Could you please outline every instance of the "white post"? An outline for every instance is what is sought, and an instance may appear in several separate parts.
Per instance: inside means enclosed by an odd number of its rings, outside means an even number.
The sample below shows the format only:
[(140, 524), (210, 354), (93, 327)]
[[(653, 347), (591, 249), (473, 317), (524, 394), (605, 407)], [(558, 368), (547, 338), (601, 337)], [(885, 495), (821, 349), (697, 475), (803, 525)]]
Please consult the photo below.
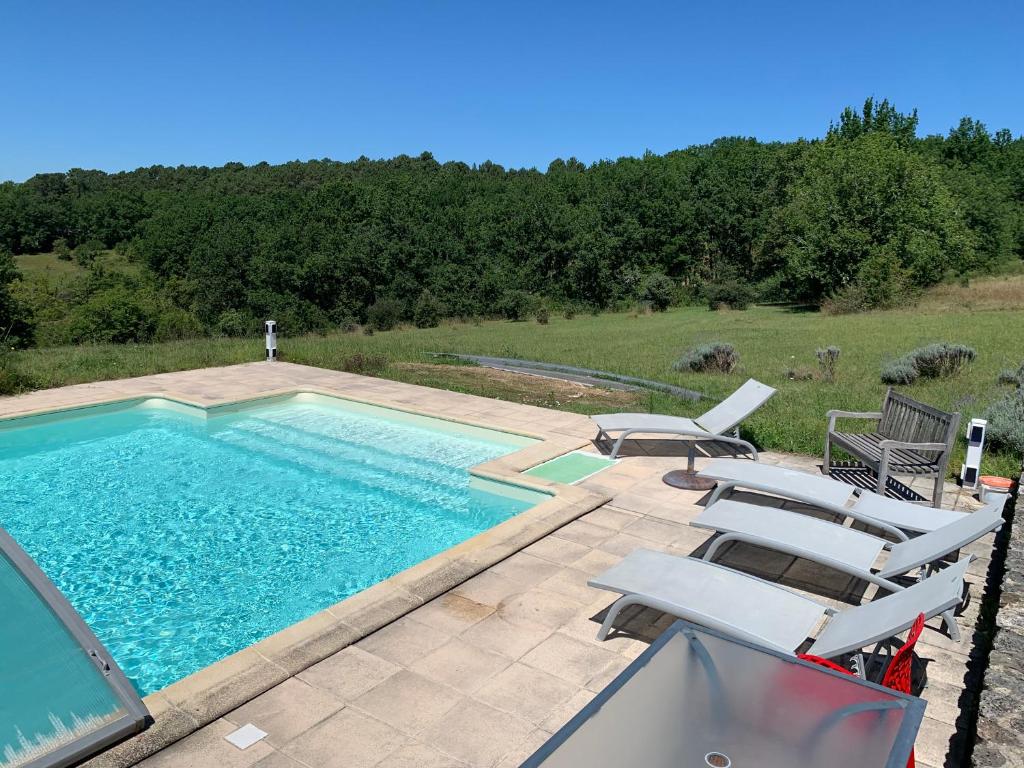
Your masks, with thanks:
[(973, 489), (977, 487), (979, 481), (980, 467), (987, 424), (987, 420), (975, 418), (970, 421), (967, 430), (967, 448), (965, 460), (961, 472), (961, 481), (964, 488)]
[(266, 320), (265, 325), (266, 351), (266, 361), (271, 362), (275, 361), (277, 357), (277, 345), (276, 322), (273, 320)]

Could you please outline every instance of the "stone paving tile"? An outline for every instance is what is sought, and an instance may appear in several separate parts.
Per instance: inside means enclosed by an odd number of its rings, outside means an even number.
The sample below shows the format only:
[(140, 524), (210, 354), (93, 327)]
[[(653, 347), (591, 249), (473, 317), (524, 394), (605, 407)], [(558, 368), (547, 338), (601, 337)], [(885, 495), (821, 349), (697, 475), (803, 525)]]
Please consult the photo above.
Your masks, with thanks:
[(493, 765), (529, 739), (536, 729), (527, 721), (479, 702), (466, 699), (457, 705), (439, 722), (423, 735), (424, 742), (447, 754), (472, 765), (484, 768)]
[(300, 673), (297, 677), (309, 684), (325, 691), (342, 701), (350, 701), (369, 690), (400, 670), (400, 667), (357, 646), (350, 646)]
[(446, 686), (410, 671), (403, 670), (355, 700), (353, 706), (407, 734), (414, 735), (432, 725), (461, 700), (462, 696), (456, 691)]
[(583, 686), (610, 667), (619, 663), (622, 658), (620, 654), (559, 633), (555, 633), (522, 658), (522, 662), (579, 686)]
[(258, 762), (254, 764), (254, 768), (306, 768), (303, 764), (299, 762), (279, 751), (275, 751)]
[(452, 634), (456, 634), (489, 616), (495, 610), (493, 606), (485, 605), (456, 594), (449, 593), (439, 597), (416, 610), (415, 620), (440, 631)]
[(645, 517), (640, 517), (624, 527), (622, 533), (640, 538), (659, 544), (666, 542), (671, 542), (683, 534), (682, 527), (678, 524), (660, 521)]
[(542, 730), (538, 729), (529, 734), (526, 739), (510, 752), (504, 756), (497, 765), (497, 768), (517, 768), (549, 739), (551, 734)]
[(531, 626), (541, 626), (555, 629), (576, 615), (584, 603), (565, 596), (536, 588), (516, 596), (499, 606), (498, 613), (505, 620), (513, 624), (524, 623)]
[(409, 618), (405, 617), (360, 640), (356, 647), (398, 665), (408, 665), (447, 642), (450, 635)]
[(557, 531), (554, 536), (585, 546), (592, 547), (596, 546), (614, 534), (612, 530), (580, 520), (575, 520)]
[(926, 715), (921, 724), (915, 743), (915, 755), (920, 764), (928, 764), (938, 766), (945, 765), (946, 757), (950, 747), (950, 741), (955, 733), (954, 727), (928, 716), (926, 709)]
[(402, 733), (390, 726), (350, 707), (346, 707), (303, 734), (282, 748), (285, 754), (304, 764), (318, 768), (371, 768), (406, 743), (406, 737)]
[(377, 764), (376, 768), (460, 768), (466, 764), (440, 752), (433, 748), (423, 744), (414, 743), (401, 748), (387, 756), (381, 763)]
[(639, 514), (621, 510), (614, 509), (606, 505), (584, 516), (582, 520), (588, 523), (617, 531), (621, 530), (625, 527), (639, 518)]
[(583, 604), (587, 604), (597, 597), (601, 591), (587, 585), (587, 580), (591, 577), (585, 572), (571, 567), (562, 569), (539, 585), (544, 590), (562, 595)]
[(543, 730), (550, 733), (555, 733), (587, 705), (598, 694), (591, 690), (584, 688), (576, 691), (574, 695), (557, 707), (552, 709), (540, 725)]
[(596, 693), (600, 692), (618, 676), (633, 660), (619, 653), (620, 658), (613, 661), (600, 672), (590, 679), (585, 687)]
[(482, 649), (459, 638), (453, 640), (412, 664), (411, 669), (417, 673), (467, 694), (475, 691), (509, 665), (509, 660), (505, 657)]
[(510, 660), (516, 660), (538, 645), (554, 632), (551, 628), (520, 622), (513, 624), (497, 614), (492, 614), (488, 618), (468, 629), (461, 635), (462, 639), (478, 647), (503, 656)]
[(493, 677), (475, 694), (475, 698), (497, 709), (513, 714), (539, 726), (548, 718), (553, 711), (563, 704), (578, 691), (578, 687), (574, 684), (524, 664), (514, 663)]
[(650, 549), (662, 551), (671, 545), (667, 543), (660, 544), (628, 534), (624, 532), (620, 532), (601, 542), (598, 546), (600, 550), (617, 556), (621, 558), (638, 549)]
[(571, 568), (581, 571), (591, 577), (606, 570), (616, 564), (621, 558), (603, 550), (597, 549), (591, 550), (581, 557), (571, 563)]
[(453, 593), (487, 606), (496, 607), (500, 605), (502, 601), (514, 595), (520, 594), (529, 586), (489, 570), (475, 576), (454, 589)]
[(956, 721), (960, 714), (959, 699), (964, 689), (963, 684), (951, 684), (934, 679), (929, 679), (926, 690), (928, 703), (926, 713), (929, 718), (943, 723), (955, 729)]
[(573, 542), (554, 536), (548, 536), (528, 546), (523, 551), (554, 563), (567, 566), (593, 549), (586, 545)]
[(967, 669), (968, 657), (966, 653), (969, 649), (965, 643), (960, 645), (959, 652), (925, 642), (928, 636), (927, 632), (915, 647), (915, 653), (925, 669), (929, 683), (936, 681), (958, 686), (963, 685)]
[(503, 576), (524, 585), (533, 586), (543, 581), (560, 570), (558, 565), (535, 555), (524, 551), (515, 554), (503, 561), (491, 567), (490, 572)]
[(165, 750), (147, 759), (141, 764), (148, 768), (206, 768), (211, 765), (220, 768), (246, 768), (255, 764), (272, 753), (273, 749), (270, 744), (263, 741), (257, 743), (245, 750), (241, 750), (226, 741), (223, 737), (236, 730), (238, 726), (224, 719), (219, 719), (175, 744), (172, 750)]
[(297, 678), (291, 678), (224, 716), (239, 727), (250, 722), (267, 733), (266, 741), (273, 746), (279, 747), (342, 708), (343, 702)]

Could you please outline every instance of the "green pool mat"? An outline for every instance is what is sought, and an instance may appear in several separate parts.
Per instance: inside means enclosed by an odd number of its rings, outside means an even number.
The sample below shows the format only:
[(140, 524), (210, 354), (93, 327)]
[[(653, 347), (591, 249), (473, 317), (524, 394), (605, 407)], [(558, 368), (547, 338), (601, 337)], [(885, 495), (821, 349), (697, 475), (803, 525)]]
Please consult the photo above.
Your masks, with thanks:
[(572, 452), (556, 458), (527, 470), (524, 474), (543, 478), (555, 482), (570, 484), (580, 481), (614, 464), (614, 461), (592, 454), (576, 452)]

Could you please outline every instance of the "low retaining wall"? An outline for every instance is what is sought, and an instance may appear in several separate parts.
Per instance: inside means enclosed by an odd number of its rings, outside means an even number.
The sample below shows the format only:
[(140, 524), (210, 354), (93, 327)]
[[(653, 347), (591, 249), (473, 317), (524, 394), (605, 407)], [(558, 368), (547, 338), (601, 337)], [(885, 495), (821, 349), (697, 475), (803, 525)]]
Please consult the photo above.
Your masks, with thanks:
[[(995, 615), (990, 618), (991, 647), (984, 670), (984, 680), (977, 707), (977, 717), (971, 764), (977, 768), (1024, 767), (1024, 516), (1017, 520), (1012, 512), (1006, 516), (1011, 520), (1002, 562), (993, 559), (992, 569), (1000, 572), (989, 574), (992, 605), (989, 611)], [(1012, 505), (1018, 512), (1024, 508), (1019, 496), (1022, 482), (1018, 484), (1016, 503)]]

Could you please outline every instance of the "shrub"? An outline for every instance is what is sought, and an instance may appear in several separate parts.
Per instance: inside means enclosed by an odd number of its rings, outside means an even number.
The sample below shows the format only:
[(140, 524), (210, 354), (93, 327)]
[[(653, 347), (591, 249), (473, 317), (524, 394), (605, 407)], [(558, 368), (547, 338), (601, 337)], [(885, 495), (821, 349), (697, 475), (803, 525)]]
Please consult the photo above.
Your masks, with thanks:
[(998, 376), (998, 383), (1004, 385), (1009, 385), (1024, 388), (1024, 362), (1016, 371), (1008, 369), (1001, 372)]
[(955, 375), (967, 364), (975, 359), (976, 353), (973, 348), (959, 344), (938, 343), (926, 346), (913, 351), (908, 356), (924, 378), (945, 378)]
[(991, 405), (984, 413), (984, 418), (988, 421), (987, 430), (987, 435), (991, 444), (995, 447), (1015, 452), (1019, 456), (1024, 456), (1024, 389), (1019, 388), (1007, 394), (1002, 398)]
[(549, 311), (546, 306), (540, 306), (537, 311), (535, 316), (538, 323), (545, 325), (549, 323), (550, 315)]
[(902, 358), (891, 362), (884, 366), (881, 373), (881, 381), (886, 384), (891, 385), (906, 385), (913, 384), (920, 376), (919, 372), (912, 362), (906, 358)]
[(898, 259), (887, 253), (880, 253), (869, 257), (862, 263), (856, 275), (852, 281), (836, 291), (822, 302), (821, 308), (824, 313), (833, 315), (858, 313), (874, 309), (886, 309), (895, 307), (910, 297), (912, 292), (906, 271), (901, 268)]
[(356, 332), (359, 328), (359, 324), (357, 319), (348, 315), (347, 317), (342, 318), (338, 325), (339, 329), (342, 333), (348, 334)]
[(74, 257), (76, 262), (83, 266), (88, 266), (92, 264), (96, 258), (104, 249), (104, 245), (101, 241), (93, 239), (85, 242), (77, 246), (74, 251)]
[(901, 385), (912, 384), (919, 378), (945, 378), (955, 375), (968, 363), (975, 359), (976, 353), (974, 349), (961, 344), (936, 343), (912, 351), (905, 356), (886, 365), (881, 372), (881, 382), (892, 385)]
[(33, 301), (32, 293), (23, 291), (25, 284), (18, 279), (20, 275), (12, 254), (0, 245), (0, 349), (21, 348), (31, 346), (35, 339), (36, 331), (36, 314), (35, 307), (44, 308)]
[(343, 362), (342, 369), (347, 372), (363, 375), (376, 375), (381, 373), (387, 369), (389, 362), (387, 356), (376, 354), (369, 354), (357, 353), (346, 358)]
[(119, 286), (94, 293), (84, 304), (77, 306), (71, 316), (70, 334), (72, 342), (115, 343), (146, 342), (152, 340), (157, 323), (157, 313), (153, 305), (141, 294), (124, 286)]
[(739, 359), (732, 345), (718, 342), (714, 342), (701, 345), (686, 352), (672, 367), (678, 371), (731, 373), (736, 367)]
[(415, 304), (413, 311), (413, 322), (417, 328), (433, 328), (438, 326), (446, 311), (445, 304), (426, 288), (421, 293)]
[(860, 265), (854, 282), (866, 307), (874, 309), (890, 308), (896, 306), (907, 290), (908, 278), (906, 271), (901, 267), (899, 259), (889, 250), (884, 250), (868, 256)]
[(386, 331), (394, 329), (400, 322), (405, 310), (404, 302), (396, 298), (387, 297), (379, 299), (367, 309), (367, 321), (369, 328), (375, 331)]
[(639, 297), (641, 301), (647, 303), (654, 312), (666, 311), (675, 297), (676, 287), (673, 280), (660, 272), (654, 272), (647, 275), (640, 284)]
[(4, 348), (0, 348), (0, 395), (12, 395), (33, 388), (33, 382), (27, 377), (22, 374), (14, 367), (11, 354)]
[(54, 240), (53, 250), (58, 259), (64, 261), (70, 261), (72, 258), (72, 252), (66, 239), (62, 237), (59, 237)]
[(575, 318), (576, 314), (576, 309), (573, 305), (569, 305), (564, 309), (563, 314), (564, 319), (571, 320)]
[(231, 337), (239, 337), (256, 336), (261, 324), (251, 315), (240, 310), (229, 309), (220, 314), (216, 324), (216, 331), (221, 335)]
[(158, 342), (196, 338), (203, 335), (203, 326), (195, 315), (180, 308), (172, 307), (161, 312), (157, 319), (154, 335), (154, 340)]
[(497, 312), (504, 318), (514, 321), (520, 321), (526, 318), (532, 311), (536, 304), (536, 299), (526, 291), (518, 290), (509, 290), (504, 292), (497, 302), (495, 307)]
[(830, 382), (834, 381), (840, 355), (840, 349), (835, 346), (829, 346), (815, 351), (822, 377), (826, 380)]
[(753, 287), (738, 280), (730, 280), (722, 282), (707, 284), (702, 291), (704, 299), (710, 310), (716, 310), (726, 308), (737, 310), (746, 310), (754, 300), (755, 292)]

